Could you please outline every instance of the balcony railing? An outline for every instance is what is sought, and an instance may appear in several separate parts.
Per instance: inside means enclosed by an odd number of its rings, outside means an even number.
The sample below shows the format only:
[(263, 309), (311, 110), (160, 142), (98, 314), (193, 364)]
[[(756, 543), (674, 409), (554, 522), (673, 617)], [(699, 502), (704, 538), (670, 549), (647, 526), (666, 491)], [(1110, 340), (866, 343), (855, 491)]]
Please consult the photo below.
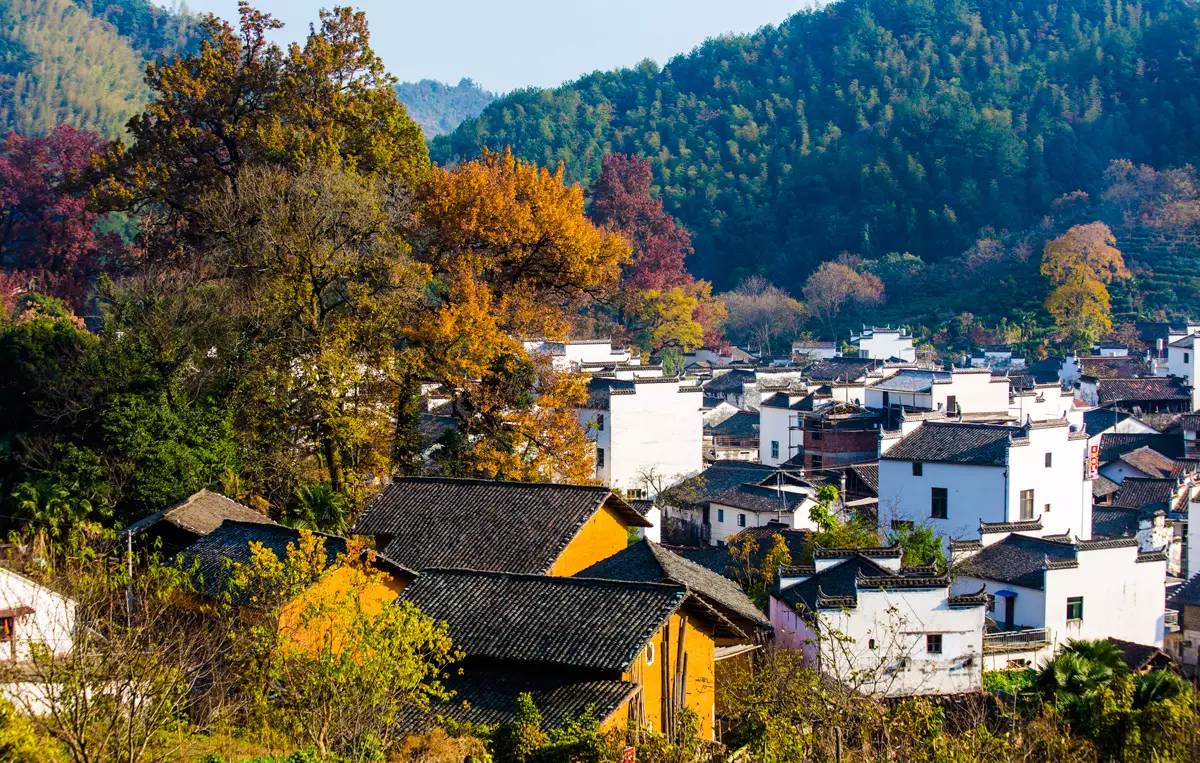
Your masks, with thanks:
[(1049, 640), (1048, 630), (1044, 628), (1032, 629), (1026, 629), (985, 633), (983, 640), (984, 653), (1033, 650), (1045, 645)]
[(1164, 633), (1170, 633), (1178, 631), (1180, 629), (1179, 620), (1179, 610), (1167, 609), (1164, 614)]

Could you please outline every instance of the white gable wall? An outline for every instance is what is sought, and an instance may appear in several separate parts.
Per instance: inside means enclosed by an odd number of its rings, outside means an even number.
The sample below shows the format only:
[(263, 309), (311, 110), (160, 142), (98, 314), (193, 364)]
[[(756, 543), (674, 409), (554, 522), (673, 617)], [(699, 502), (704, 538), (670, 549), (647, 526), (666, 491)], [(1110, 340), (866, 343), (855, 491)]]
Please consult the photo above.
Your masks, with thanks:
[[(917, 524), (927, 523), (946, 539), (978, 538), (980, 521), (991, 522), (1007, 521), (1005, 492), (1006, 484), (1004, 467), (922, 462), (922, 475), (914, 477), (912, 462), (883, 460), (879, 461), (879, 531), (885, 534), (890, 530), (892, 519), (910, 521)], [(931, 497), (933, 487), (946, 487), (948, 496), (947, 519), (931, 518)]]
[(15, 622), (15, 652), (0, 654), (0, 659), (12, 659), (23, 660), (29, 657), (32, 643), (46, 645), (54, 655), (66, 654), (72, 648), (75, 623), (75, 605), (73, 601), (15, 572), (0, 567), (0, 609), (16, 610), (26, 607), (34, 609), (32, 613), (18, 616)]

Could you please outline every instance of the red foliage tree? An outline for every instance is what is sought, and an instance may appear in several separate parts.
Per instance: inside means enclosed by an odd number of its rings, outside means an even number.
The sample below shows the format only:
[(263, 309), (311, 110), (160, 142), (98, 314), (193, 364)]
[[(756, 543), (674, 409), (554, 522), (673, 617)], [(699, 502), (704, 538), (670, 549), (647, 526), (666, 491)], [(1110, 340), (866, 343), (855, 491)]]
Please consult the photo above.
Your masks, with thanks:
[(650, 195), (651, 169), (648, 161), (638, 156), (610, 153), (603, 156), (601, 173), (591, 190), (591, 217), (596, 223), (622, 233), (633, 244), (633, 260), (627, 270), (625, 281), (627, 287), (640, 290), (663, 290), (691, 283), (693, 279), (685, 270), (685, 258), (693, 251), (690, 236), (664, 209), (662, 202)]
[(46, 137), (32, 137), (11, 133), (0, 144), (0, 279), (10, 292), (19, 283), (23, 289), (40, 291), (68, 300), (78, 309), (83, 307), (96, 275), (125, 251), (123, 243), (117, 234), (97, 232), (96, 225), (101, 217), (87, 208), (86, 189), (75, 184), (79, 174), (89, 166), (94, 154), (106, 145), (97, 134), (62, 125)]

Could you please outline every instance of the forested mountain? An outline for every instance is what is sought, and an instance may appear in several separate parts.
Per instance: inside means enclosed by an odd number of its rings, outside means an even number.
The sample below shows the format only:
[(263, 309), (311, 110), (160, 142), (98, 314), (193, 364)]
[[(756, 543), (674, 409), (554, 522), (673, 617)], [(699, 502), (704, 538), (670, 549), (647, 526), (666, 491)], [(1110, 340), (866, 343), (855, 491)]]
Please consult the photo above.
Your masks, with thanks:
[(143, 104), (148, 93), (142, 82), (144, 60), (161, 52), (193, 44), (196, 35), (190, 18), (172, 14), (143, 0), (0, 0), (0, 134), (13, 129), (26, 134), (44, 134), (61, 124), (94, 130), (112, 138), (120, 133), (128, 117)]
[(1111, 158), (1124, 158), (1162, 168), (1193, 162), (1198, 150), (1200, 10), (1185, 0), (1148, 0), (1137, 4), (1096, 0), (911, 0), (843, 0), (749, 35), (715, 39), (660, 68), (648, 62), (632, 69), (593, 74), (555, 90), (520, 90), (490, 105), (480, 117), (433, 141), (433, 156), (444, 163), (510, 144), (517, 155), (551, 165), (564, 162), (569, 178), (591, 182), (607, 150), (647, 156), (666, 206), (692, 231), (696, 254), (689, 268), (723, 288), (754, 271), (795, 290), (817, 264), (847, 251), (868, 258), (907, 251), (929, 263), (958, 255), (972, 246), (983, 228), (1020, 231), (1035, 225), (1063, 193), (1097, 187)]
[(463, 78), (454, 86), (425, 78), (417, 82), (405, 82), (397, 84), (396, 89), (399, 98), (406, 107), (410, 115), (421, 127), (427, 138), (449, 133), (465, 120), (477, 116), (497, 97), (468, 78)]

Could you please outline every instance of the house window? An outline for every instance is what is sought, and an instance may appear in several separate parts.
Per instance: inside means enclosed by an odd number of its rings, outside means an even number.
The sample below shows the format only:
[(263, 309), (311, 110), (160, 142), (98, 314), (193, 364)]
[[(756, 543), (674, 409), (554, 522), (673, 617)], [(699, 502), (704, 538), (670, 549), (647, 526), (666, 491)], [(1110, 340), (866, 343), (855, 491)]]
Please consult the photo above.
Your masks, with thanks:
[(810, 464), (811, 468), (816, 469), (821, 469), (823, 462), (823, 457), (820, 455), (811, 455), (810, 458), (811, 463)]
[(1034, 489), (1029, 489), (1020, 491), (1020, 520), (1032, 520), (1034, 517)]
[(596, 464), (598, 469), (603, 469), (605, 465), (605, 452), (603, 448), (597, 448), (596, 453)]
[(737, 524), (740, 527), (746, 527), (746, 515), (743, 513), (738, 513)]
[(957, 404), (956, 395), (948, 395), (946, 405), (948, 414), (954, 414), (958, 412), (958, 408)]
[(943, 639), (942, 634), (927, 634), (926, 639), (926, 652), (929, 654), (941, 654), (943, 646), (942, 639)]
[(868, 647), (871, 651), (876, 649), (876, 642), (874, 638), (870, 638), (868, 642)]
[(645, 661), (647, 665), (652, 665), (654, 662), (655, 653), (653, 641), (651, 641), (646, 644), (645, 651)]
[(1184, 351), (1183, 356), (1183, 362), (1188, 364), (1189, 360), (1189, 353)]
[(779, 458), (779, 441), (772, 440), (771, 443), (771, 458), (775, 459)]
[(1045, 504), (1044, 505), (1044, 513), (1049, 513), (1051, 510), (1051, 504), (1047, 503)]
[(931, 490), (931, 518), (940, 519), (948, 519), (948, 492), (947, 488), (941, 487), (933, 487)]
[(923, 462), (912, 462), (912, 476), (923, 476)]
[(1074, 621), (1082, 620), (1083, 614), (1083, 597), (1068, 597), (1066, 607), (1066, 617), (1068, 621), (1076, 620)]
[(598, 414), (596, 421), (596, 427), (598, 431), (603, 431), (605, 426), (605, 414)]
[(1051, 469), (1053, 460), (1051, 451), (1044, 454), (1044, 466)]
[(723, 523), (725, 520), (724, 513), (724, 509), (718, 509), (717, 514), (717, 518), (719, 523)]

